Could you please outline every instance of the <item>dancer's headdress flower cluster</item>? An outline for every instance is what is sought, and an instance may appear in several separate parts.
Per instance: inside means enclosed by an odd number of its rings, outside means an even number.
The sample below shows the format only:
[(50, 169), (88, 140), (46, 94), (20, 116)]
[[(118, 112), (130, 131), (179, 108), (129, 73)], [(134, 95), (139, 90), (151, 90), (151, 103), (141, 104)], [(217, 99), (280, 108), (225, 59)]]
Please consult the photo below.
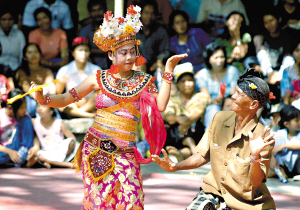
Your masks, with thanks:
[(113, 17), (112, 11), (107, 11), (104, 17), (103, 23), (100, 27), (95, 33), (93, 42), (102, 50), (106, 52), (109, 51), (114, 51), (119, 48), (127, 44), (133, 44), (138, 45), (141, 43), (140, 40), (136, 40), (136, 33), (138, 33), (142, 26), (140, 19), (141, 13), (141, 8), (138, 6), (129, 5), (131, 6), (127, 8), (127, 13), (125, 18), (121, 17)]

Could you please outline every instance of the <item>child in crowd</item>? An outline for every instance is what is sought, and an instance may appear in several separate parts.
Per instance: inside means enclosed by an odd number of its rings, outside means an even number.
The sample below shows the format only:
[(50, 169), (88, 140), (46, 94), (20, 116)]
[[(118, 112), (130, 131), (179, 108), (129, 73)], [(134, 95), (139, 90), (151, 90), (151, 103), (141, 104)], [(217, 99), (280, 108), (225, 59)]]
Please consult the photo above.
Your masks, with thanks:
[(300, 155), (299, 157), (300, 151), (300, 110), (290, 105), (286, 105), (280, 112), (280, 118), (279, 125), (281, 129), (277, 131), (274, 137), (275, 141), (275, 147), (273, 148), (272, 155), (275, 156), (271, 159), (269, 177), (273, 170), (279, 177), (282, 182), (287, 182), (286, 177), (292, 177), (300, 173)]
[[(33, 127), (31, 122), (31, 118), (26, 114), (26, 101), (24, 97), (20, 99), (11, 104), (5, 104), (4, 108), (0, 109), (0, 165), (4, 166), (13, 165), (19, 167), (25, 162), (27, 157), (27, 153), (30, 153), (36, 147), (33, 147), (34, 138), (34, 134)], [(20, 89), (13, 89), (8, 95), (9, 99), (10, 98), (23, 93)]]
[[(10, 86), (9, 81), (6, 76), (0, 74), (0, 103), (6, 102), (8, 98), (8, 94), (13, 88)], [(2, 106), (1, 104), (1, 106), (0, 109)]]
[(270, 114), (269, 112), (268, 116), (270, 119), (270, 132), (271, 134), (277, 132), (277, 131), (281, 129), (280, 128), (278, 124), (280, 120), (280, 111), (283, 110), (281, 109), (287, 105), (283, 103), (278, 103), (271, 106)]
[[(37, 158), (33, 157), (39, 161), (46, 167), (50, 169), (52, 165), (63, 167), (72, 167), (72, 162), (67, 162), (75, 156), (75, 146), (76, 138), (72, 132), (68, 129), (61, 119), (56, 119), (54, 109), (50, 107), (37, 104), (37, 112), (41, 118), (36, 118), (32, 120), (33, 125), (41, 146), (41, 150), (36, 153)], [(64, 136), (68, 138), (64, 140)]]

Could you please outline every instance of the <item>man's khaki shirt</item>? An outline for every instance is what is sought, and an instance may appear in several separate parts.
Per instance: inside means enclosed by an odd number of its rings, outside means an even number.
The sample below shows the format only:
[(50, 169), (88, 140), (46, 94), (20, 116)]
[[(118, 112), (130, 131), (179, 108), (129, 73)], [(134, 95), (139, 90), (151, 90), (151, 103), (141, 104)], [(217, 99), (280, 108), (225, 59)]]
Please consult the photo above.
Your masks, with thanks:
[(210, 159), (211, 166), (211, 170), (204, 178), (205, 185), (201, 187), (206, 193), (211, 193), (223, 197), (228, 207), (235, 209), (243, 209), (247, 210), (256, 209), (275, 209), (275, 204), (265, 184), (266, 179), (270, 163), (271, 153), (273, 145), (265, 147), (263, 151), (260, 154), (262, 157), (260, 165), (265, 177), (263, 181), (258, 188), (254, 192), (250, 179), (249, 171), (251, 163), (248, 131), (252, 131), (254, 139), (258, 138), (262, 133), (265, 127), (259, 122), (257, 117), (254, 118), (246, 125), (242, 129), (238, 134), (234, 136), (234, 132), (236, 120), (236, 113), (231, 111), (229, 112), (218, 112), (215, 116), (206, 132), (197, 146), (197, 151), (205, 158)]

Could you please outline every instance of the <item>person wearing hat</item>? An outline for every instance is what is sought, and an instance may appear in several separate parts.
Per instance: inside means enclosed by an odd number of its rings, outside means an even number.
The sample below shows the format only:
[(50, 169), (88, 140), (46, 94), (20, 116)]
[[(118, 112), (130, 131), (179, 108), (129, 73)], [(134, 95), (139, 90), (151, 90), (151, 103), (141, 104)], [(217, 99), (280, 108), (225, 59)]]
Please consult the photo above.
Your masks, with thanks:
[(179, 170), (185, 170), (197, 168), (209, 162), (211, 165), (211, 170), (203, 179), (204, 184), (195, 198), (186, 210), (197, 209), (245, 209), (249, 210), (256, 209), (275, 209), (275, 203), (267, 188), (266, 184), (267, 176), (273, 147), (275, 142), (273, 136), (275, 135), (268, 135), (269, 127), (264, 127), (258, 119), (256, 115), (257, 110), (268, 102), (269, 98), (273, 98), (273, 94), (269, 92), (269, 88), (266, 82), (261, 78), (259, 73), (253, 69), (247, 69), (239, 78), (237, 84), (236, 91), (232, 96), (233, 101), (232, 106), (232, 111), (221, 111), (216, 114), (197, 147), (197, 153), (187, 159), (176, 164), (171, 161), (166, 153), (163, 149), (164, 159), (152, 154), (153, 161), (166, 171), (173, 172)]
[(202, 136), (204, 132), (203, 118), (206, 107), (208, 103), (208, 96), (203, 93), (196, 93), (194, 90), (194, 75), (193, 66), (190, 62), (177, 65), (174, 70), (174, 81), (178, 88), (177, 93), (171, 97), (164, 113), (164, 120), (168, 123), (167, 134), (167, 139), (165, 145), (168, 154), (173, 155), (177, 158), (178, 161), (185, 159), (196, 152), (196, 146)]
[(139, 54), (138, 47), (140, 41), (136, 39), (136, 34), (142, 28), (140, 20), (141, 7), (131, 5), (127, 10), (126, 17), (114, 17), (110, 11), (105, 14), (103, 23), (94, 35), (94, 43), (102, 50), (108, 53), (108, 59), (111, 64), (109, 70), (98, 70), (96, 74), (90, 75), (76, 87), (63, 94), (43, 96), (43, 89), (32, 83), (31, 91), (35, 91), (35, 100), (41, 104), (53, 107), (63, 107), (80, 100), (92, 91), (96, 91), (97, 95), (95, 103), (97, 111), (93, 125), (89, 128), (76, 154), (75, 161), (78, 171), (82, 168), (84, 187), (84, 196), (82, 209), (143, 209), (144, 196), (141, 176), (140, 163), (145, 164), (152, 162), (151, 158), (144, 159), (136, 148), (136, 132), (139, 119), (141, 119), (146, 138), (150, 146), (150, 153), (159, 155), (165, 142), (166, 133), (160, 112), (164, 111), (169, 99), (171, 85), (173, 78), (173, 71), (178, 62), (188, 54), (175, 55), (169, 58), (166, 64), (165, 71), (162, 77), (163, 81), (159, 93), (154, 84), (155, 78), (143, 72), (132, 70), (134, 64), (138, 66), (146, 63), (145, 59)]

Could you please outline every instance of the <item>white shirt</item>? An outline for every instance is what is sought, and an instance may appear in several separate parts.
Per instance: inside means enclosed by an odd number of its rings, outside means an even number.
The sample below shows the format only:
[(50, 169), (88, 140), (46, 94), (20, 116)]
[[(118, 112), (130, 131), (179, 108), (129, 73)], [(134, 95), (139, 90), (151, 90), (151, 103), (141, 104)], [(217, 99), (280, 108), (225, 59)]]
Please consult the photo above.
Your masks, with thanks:
[(246, 22), (246, 24), (249, 24), (249, 20), (248, 20), (244, 6), (241, 1), (242, 0), (228, 0), (222, 5), (219, 0), (203, 0), (200, 6), (200, 8), (196, 22), (199, 23), (203, 21), (211, 15), (222, 15), (224, 16), (224, 20), (232, 11), (237, 11), (241, 13), (245, 16)]
[(10, 67), (12, 71), (15, 71), (20, 65), (22, 61), (23, 53), (23, 49), (26, 43), (25, 42), (25, 38), (23, 34), (20, 30), (14, 28), (13, 27), (8, 36), (7, 37), (0, 26), (0, 40), (2, 53), (0, 56), (0, 64), (2, 64)]
[[(67, 81), (66, 84), (66, 89), (67, 91), (74, 87), (78, 86), (79, 84), (89, 76), (93, 74), (97, 73), (97, 70), (103, 70), (98, 66), (93, 64), (88, 61), (87, 62), (82, 73), (79, 72), (77, 67), (76, 64), (75, 59), (68, 64), (60, 68), (56, 76), (56, 79), (62, 79)], [(93, 95), (91, 93), (86, 96), (88, 98), (89, 98)]]
[(60, 26), (62, 25), (63, 29), (69, 29), (73, 27), (73, 24), (69, 7), (66, 3), (61, 0), (56, 0), (49, 8), (49, 5), (43, 0), (30, 0), (26, 5), (24, 10), (23, 21), (23, 25), (30, 27), (36, 26), (37, 24), (35, 20), (34, 15), (35, 10), (41, 7), (44, 7), (50, 10), (52, 14), (52, 26), (53, 28), (62, 29)]

